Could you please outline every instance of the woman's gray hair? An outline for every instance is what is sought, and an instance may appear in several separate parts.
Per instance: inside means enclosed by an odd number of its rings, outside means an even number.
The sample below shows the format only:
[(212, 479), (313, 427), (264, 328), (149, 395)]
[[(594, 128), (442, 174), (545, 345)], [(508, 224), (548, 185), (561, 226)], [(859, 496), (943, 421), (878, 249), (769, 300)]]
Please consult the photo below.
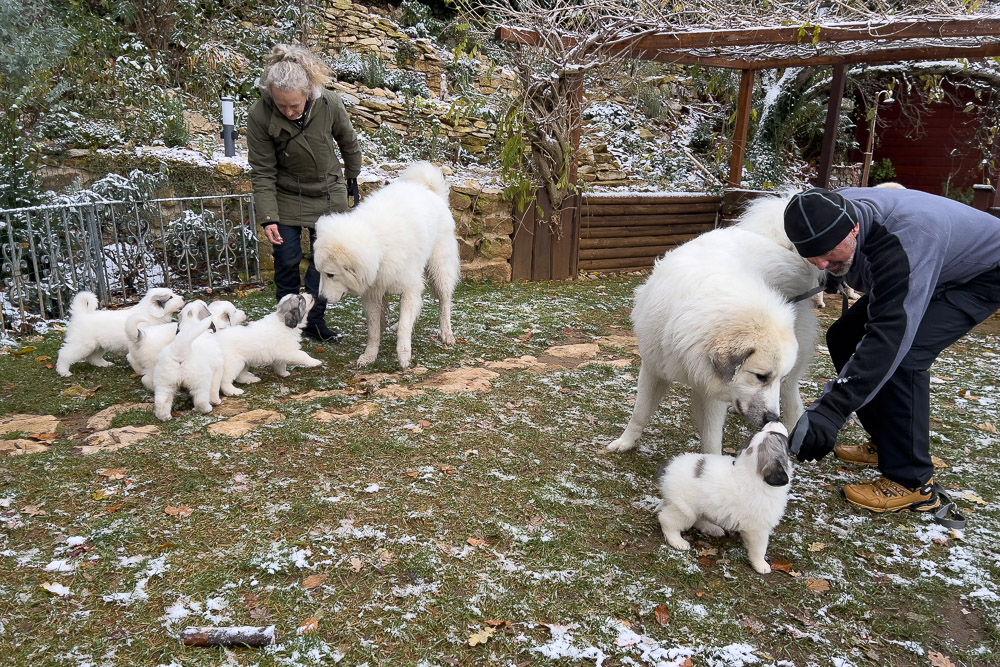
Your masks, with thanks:
[(278, 44), (273, 47), (265, 63), (264, 70), (258, 82), (258, 88), (263, 92), (269, 92), (274, 88), (284, 91), (297, 91), (312, 99), (318, 99), (322, 94), (324, 87), (331, 81), (331, 70), (325, 63), (307, 49), (301, 46), (289, 44)]

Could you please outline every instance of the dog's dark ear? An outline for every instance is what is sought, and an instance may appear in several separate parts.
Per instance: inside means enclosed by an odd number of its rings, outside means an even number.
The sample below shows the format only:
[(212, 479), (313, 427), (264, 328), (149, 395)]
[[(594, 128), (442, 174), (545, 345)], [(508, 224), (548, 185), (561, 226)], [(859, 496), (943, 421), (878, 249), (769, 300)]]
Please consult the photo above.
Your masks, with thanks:
[(199, 321), (203, 320), (212, 316), (211, 312), (206, 305), (202, 304), (201, 308), (198, 310), (197, 317)]
[(304, 308), (305, 300), (300, 294), (292, 298), (287, 298), (282, 300), (278, 307), (277, 313), (281, 318), (286, 327), (291, 328), (296, 328), (304, 316), (303, 312)]
[(161, 310), (165, 308), (171, 297), (169, 296), (163, 296), (153, 299), (153, 304)]
[(739, 350), (735, 350), (717, 347), (710, 352), (710, 361), (718, 376), (727, 384), (732, 382), (740, 368), (755, 351), (753, 348)]
[(757, 454), (757, 471), (763, 481), (771, 486), (777, 487), (786, 486), (789, 482), (788, 469), (789, 461), (787, 449), (788, 445), (788, 438), (780, 433), (768, 432), (759, 444)]

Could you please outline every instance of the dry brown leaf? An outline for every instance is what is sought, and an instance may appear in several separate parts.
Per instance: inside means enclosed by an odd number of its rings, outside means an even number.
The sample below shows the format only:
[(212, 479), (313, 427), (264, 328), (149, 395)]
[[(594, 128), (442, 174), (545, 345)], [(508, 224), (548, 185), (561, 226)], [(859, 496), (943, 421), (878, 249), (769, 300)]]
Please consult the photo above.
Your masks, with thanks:
[(474, 646), (485, 643), (493, 635), (495, 631), (493, 627), (486, 627), (479, 631), (470, 635), (468, 642), (470, 646)]
[(693, 667), (693, 663), (690, 657), (686, 657), (683, 663), (681, 663), (680, 667)]
[(189, 507), (185, 506), (167, 506), (164, 510), (166, 514), (173, 516), (186, 517), (190, 515), (193, 511), (193, 509)]
[(699, 549), (698, 554), (700, 556), (718, 556), (718, 549), (714, 547), (703, 547)]
[(705, 595), (705, 591), (701, 590), (695, 592), (695, 596), (699, 598), (703, 597)]
[(412, 469), (406, 471), (406, 475), (414, 479), (418, 478), (419, 476), (419, 471)]
[(988, 421), (980, 424), (976, 424), (976, 428), (982, 431), (994, 434), (998, 433), (997, 427)]
[(363, 563), (360, 558), (356, 557), (352, 557), (350, 560), (350, 565), (351, 569), (355, 572), (360, 572), (363, 566)]
[(97, 474), (112, 480), (119, 480), (124, 478), (127, 469), (123, 468), (116, 468), (114, 469), (109, 469), (99, 470)]
[(468, 544), (475, 547), (480, 545), (486, 544), (486, 540), (481, 538), (474, 537), (470, 537), (467, 541)]
[(417, 424), (422, 427), (427, 427), (431, 426), (431, 422), (427, 420), (418, 420)]
[(54, 441), (59, 435), (55, 433), (47, 433), (33, 433), (28, 436), (29, 439), (32, 439), (37, 441), (48, 442)]
[(318, 619), (314, 617), (309, 617), (302, 621), (297, 630), (298, 635), (310, 634), (314, 632), (318, 629)]
[(932, 456), (932, 464), (934, 468), (947, 468), (948, 466), (945, 461), (936, 456)]
[(980, 505), (987, 505), (990, 504), (978, 495), (972, 492), (965, 492), (962, 494), (962, 498)]
[(654, 613), (655, 618), (658, 624), (662, 626), (667, 624), (670, 616), (669, 610), (667, 608), (664, 604), (660, 604), (655, 608)]
[(104, 508), (105, 513), (113, 513), (118, 511), (123, 508), (123, 503), (118, 503), (118, 504)]
[(318, 587), (324, 584), (327, 579), (327, 575), (322, 573), (308, 576), (303, 581), (301, 585), (302, 588), (308, 590)]
[(977, 401), (981, 399), (979, 396), (972, 394), (970, 390), (959, 390), (958, 396), (967, 400), (973, 400)]
[(816, 543), (811, 543), (808, 547), (808, 551), (816, 553), (825, 549), (827, 545), (824, 543), (818, 542), (814, 542)]
[(499, 626), (506, 627), (510, 626), (510, 622), (506, 620), (494, 619), (484, 621), (486, 625), (495, 627)]
[(443, 465), (439, 467), (442, 472), (451, 472), (455, 470), (454, 466), (448, 465)]
[(36, 505), (29, 505), (23, 507), (21, 511), (30, 516), (46, 516), (49, 514), (45, 511), (40, 509), (40, 506)]
[(928, 651), (928, 658), (932, 667), (955, 667), (955, 664), (947, 657), (936, 651)]
[(775, 559), (771, 564), (771, 569), (781, 571), (786, 573), (790, 573), (794, 564), (780, 559)]
[(808, 589), (817, 592), (825, 592), (830, 590), (830, 585), (828, 581), (820, 578), (821, 579), (806, 579), (806, 584)]

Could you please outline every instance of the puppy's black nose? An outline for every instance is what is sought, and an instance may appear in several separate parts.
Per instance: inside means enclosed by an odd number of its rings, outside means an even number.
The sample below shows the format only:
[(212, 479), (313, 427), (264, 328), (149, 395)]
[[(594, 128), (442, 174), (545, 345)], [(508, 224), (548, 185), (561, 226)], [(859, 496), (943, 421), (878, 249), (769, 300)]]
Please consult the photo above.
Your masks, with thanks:
[(790, 481), (786, 472), (783, 468), (777, 468), (767, 472), (764, 476), (764, 481), (769, 485), (775, 487), (785, 486)]
[(773, 422), (779, 421), (779, 416), (772, 412), (766, 412), (763, 416), (763, 425)]

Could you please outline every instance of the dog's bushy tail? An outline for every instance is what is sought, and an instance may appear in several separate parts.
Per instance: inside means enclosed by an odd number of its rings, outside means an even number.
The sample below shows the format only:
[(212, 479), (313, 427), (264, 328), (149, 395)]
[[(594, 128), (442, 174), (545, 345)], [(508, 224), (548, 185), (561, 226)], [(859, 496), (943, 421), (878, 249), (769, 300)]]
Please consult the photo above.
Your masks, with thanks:
[(418, 162), (407, 168), (399, 177), (402, 180), (423, 184), (443, 199), (447, 201), (449, 196), (449, 187), (441, 170), (429, 162)]
[(93, 292), (87, 291), (81, 291), (75, 295), (71, 304), (70, 309), (70, 314), (83, 313), (93, 313), (98, 309), (99, 305), (97, 297)]

